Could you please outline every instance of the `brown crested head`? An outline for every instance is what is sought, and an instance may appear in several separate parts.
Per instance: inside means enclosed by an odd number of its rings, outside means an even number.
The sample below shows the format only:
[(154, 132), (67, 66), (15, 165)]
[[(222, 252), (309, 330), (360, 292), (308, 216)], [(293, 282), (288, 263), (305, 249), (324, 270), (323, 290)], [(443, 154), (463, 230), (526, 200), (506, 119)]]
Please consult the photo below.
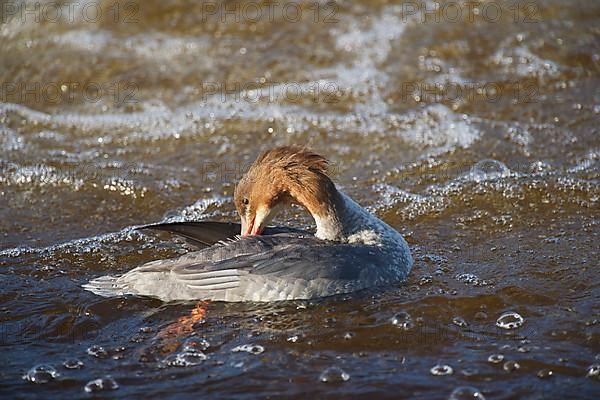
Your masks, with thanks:
[(265, 226), (274, 215), (278, 207), (295, 201), (306, 208), (314, 217), (330, 212), (334, 206), (337, 192), (333, 183), (327, 175), (328, 161), (323, 157), (305, 148), (296, 146), (285, 146), (271, 149), (264, 152), (258, 157), (236, 187), (234, 198), (236, 208), (241, 218), (242, 224), (242, 235), (260, 234)]

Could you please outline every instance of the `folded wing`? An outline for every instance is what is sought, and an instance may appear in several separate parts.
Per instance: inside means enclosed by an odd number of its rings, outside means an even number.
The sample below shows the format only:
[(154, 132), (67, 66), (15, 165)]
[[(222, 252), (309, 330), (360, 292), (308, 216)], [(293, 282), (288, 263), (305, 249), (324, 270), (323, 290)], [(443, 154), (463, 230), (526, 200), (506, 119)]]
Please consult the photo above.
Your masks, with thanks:
[[(175, 259), (155, 261), (136, 268), (122, 276), (108, 281), (106, 277), (96, 279), (88, 284), (87, 288), (99, 294), (115, 293), (154, 296), (166, 301), (206, 299), (232, 301), (252, 300), (259, 301), (268, 301), (320, 297), (349, 292), (375, 284), (398, 279), (397, 273), (374, 270), (385, 261), (386, 255), (376, 247), (345, 244), (335, 244), (297, 233), (281, 233), (275, 235), (247, 237), (216, 245)], [(109, 285), (115, 290), (106, 290)]]

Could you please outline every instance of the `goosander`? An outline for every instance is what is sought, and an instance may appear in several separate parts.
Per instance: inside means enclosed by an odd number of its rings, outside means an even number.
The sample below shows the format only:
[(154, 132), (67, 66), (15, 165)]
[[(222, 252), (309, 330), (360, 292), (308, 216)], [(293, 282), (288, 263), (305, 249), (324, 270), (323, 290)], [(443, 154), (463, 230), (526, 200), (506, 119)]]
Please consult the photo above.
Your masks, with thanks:
[[(166, 301), (212, 300), (233, 302), (248, 301), (263, 302), (324, 297), (402, 281), (407, 277), (413, 263), (409, 248), (401, 234), (360, 206), (337, 188), (327, 174), (328, 161), (323, 157), (304, 148), (288, 146), (267, 150), (259, 156), (236, 186), (233, 198), (242, 223), (200, 222), (149, 225), (144, 227), (179, 234), (203, 249), (176, 258), (149, 262), (117, 277), (107, 276), (97, 278), (84, 285), (86, 289), (103, 296), (133, 295), (154, 297)], [(316, 234), (289, 228), (266, 227), (279, 208), (293, 202), (303, 206), (312, 216), (316, 224)]]

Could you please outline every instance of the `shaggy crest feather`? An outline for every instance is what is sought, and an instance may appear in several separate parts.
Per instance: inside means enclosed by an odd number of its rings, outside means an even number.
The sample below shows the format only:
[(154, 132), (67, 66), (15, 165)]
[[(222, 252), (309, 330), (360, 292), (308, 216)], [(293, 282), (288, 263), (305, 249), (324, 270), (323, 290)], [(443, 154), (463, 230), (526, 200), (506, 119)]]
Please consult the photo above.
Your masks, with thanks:
[[(260, 208), (270, 210), (281, 204), (296, 202), (302, 205), (315, 217), (330, 215), (335, 215), (335, 209), (340, 200), (339, 194), (327, 173), (329, 164), (326, 158), (303, 147), (295, 146), (282, 146), (265, 151), (255, 161), (236, 187), (235, 196), (236, 207), (240, 215), (254, 215)], [(248, 203), (244, 204), (246, 198)]]
[(324, 157), (305, 148), (297, 146), (283, 146), (264, 151), (256, 160), (250, 169), (255, 168), (263, 164), (269, 164), (273, 168), (280, 168), (289, 172), (291, 178), (295, 174), (301, 176), (308, 171), (313, 173), (327, 175), (329, 161)]

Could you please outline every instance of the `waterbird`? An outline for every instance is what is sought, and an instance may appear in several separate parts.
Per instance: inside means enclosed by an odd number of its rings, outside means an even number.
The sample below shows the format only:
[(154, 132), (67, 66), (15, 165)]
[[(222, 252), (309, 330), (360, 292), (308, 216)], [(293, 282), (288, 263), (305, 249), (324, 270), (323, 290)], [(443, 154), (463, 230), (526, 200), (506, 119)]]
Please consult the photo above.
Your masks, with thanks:
[[(251, 301), (265, 302), (316, 298), (348, 293), (371, 287), (388, 285), (405, 280), (413, 264), (409, 246), (400, 233), (366, 210), (337, 188), (328, 174), (328, 162), (326, 158), (306, 148), (297, 146), (284, 146), (270, 149), (259, 155), (235, 188), (234, 201), (241, 223), (207, 221), (152, 224), (140, 228), (171, 232), (181, 236), (201, 248), (176, 258), (156, 260), (139, 266), (120, 276), (104, 276), (91, 280), (84, 288), (104, 297), (131, 295), (153, 297), (165, 301), (181, 301), (204, 300), (235, 302)], [(269, 223), (280, 209), (295, 202), (311, 213), (316, 225), (316, 232), (284, 227), (268, 227)]]

